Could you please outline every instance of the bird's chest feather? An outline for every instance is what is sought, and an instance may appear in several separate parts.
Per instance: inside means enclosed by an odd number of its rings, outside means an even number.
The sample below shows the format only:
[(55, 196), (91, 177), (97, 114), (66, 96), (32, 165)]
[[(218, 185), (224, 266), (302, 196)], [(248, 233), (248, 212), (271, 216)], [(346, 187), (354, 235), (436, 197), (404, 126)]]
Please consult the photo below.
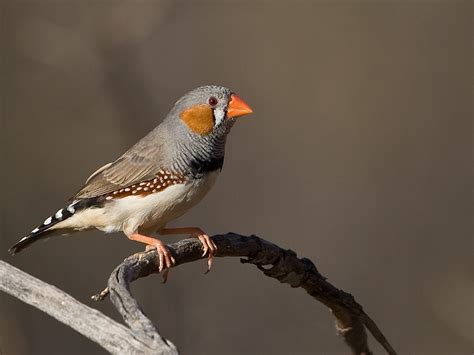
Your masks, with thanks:
[(161, 191), (143, 197), (139, 196), (130, 196), (114, 201), (106, 211), (111, 221), (110, 225), (114, 226), (113, 231), (120, 223), (121, 229), (127, 232), (134, 232), (138, 229), (150, 229), (164, 227), (166, 223), (181, 216), (200, 201), (207, 193), (214, 184), (220, 171), (214, 171), (202, 178), (189, 181), (183, 184), (172, 185)]

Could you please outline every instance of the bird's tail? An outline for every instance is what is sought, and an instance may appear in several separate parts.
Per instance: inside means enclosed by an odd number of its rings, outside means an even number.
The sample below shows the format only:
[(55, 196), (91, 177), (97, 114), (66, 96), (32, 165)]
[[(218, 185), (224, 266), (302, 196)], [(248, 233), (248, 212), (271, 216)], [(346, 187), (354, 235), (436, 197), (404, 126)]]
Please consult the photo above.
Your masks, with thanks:
[(26, 236), (13, 245), (8, 251), (11, 255), (15, 255), (33, 243), (40, 240), (49, 238), (55, 235), (67, 234), (68, 231), (59, 229), (56, 225), (61, 222), (70, 217), (74, 214), (76, 210), (75, 206), (77, 202), (75, 201), (65, 208), (59, 210), (53, 215), (49, 217), (40, 225), (34, 229)]
[(14, 244), (8, 251), (11, 255), (14, 255), (18, 253), (33, 243), (40, 240), (47, 239), (52, 236), (55, 232), (59, 232), (56, 230), (44, 230), (46, 231), (35, 233), (31, 233)]

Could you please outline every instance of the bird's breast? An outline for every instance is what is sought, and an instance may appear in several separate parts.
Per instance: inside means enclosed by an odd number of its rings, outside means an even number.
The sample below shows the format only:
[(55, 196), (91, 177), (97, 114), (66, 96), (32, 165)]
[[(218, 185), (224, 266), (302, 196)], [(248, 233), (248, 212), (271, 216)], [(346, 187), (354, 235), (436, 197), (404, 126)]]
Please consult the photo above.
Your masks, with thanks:
[(192, 179), (183, 183), (172, 185), (161, 191), (144, 196), (128, 196), (120, 199), (114, 200), (104, 206), (104, 215), (108, 221), (105, 230), (122, 230), (126, 233), (133, 233), (140, 229), (158, 229), (163, 227), (169, 222), (181, 216), (198, 203), (204, 197), (214, 184), (219, 174), (218, 170), (205, 175), (198, 179)]

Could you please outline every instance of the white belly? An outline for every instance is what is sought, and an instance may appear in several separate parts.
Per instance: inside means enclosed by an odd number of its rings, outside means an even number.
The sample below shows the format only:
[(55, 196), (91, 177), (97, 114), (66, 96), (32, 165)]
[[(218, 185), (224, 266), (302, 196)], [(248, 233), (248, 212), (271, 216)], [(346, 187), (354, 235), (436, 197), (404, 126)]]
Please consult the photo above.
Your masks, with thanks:
[(144, 197), (136, 196), (131, 196), (111, 201), (106, 203), (103, 208), (94, 208), (78, 212), (74, 215), (66, 220), (58, 224), (57, 227), (62, 228), (84, 229), (95, 228), (107, 232), (123, 231), (127, 235), (137, 232), (151, 232), (156, 231), (162, 228), (169, 222), (181, 216), (200, 201), (207, 193), (216, 181), (219, 171), (209, 173), (207, 177), (184, 184), (172, 185), (161, 191)]

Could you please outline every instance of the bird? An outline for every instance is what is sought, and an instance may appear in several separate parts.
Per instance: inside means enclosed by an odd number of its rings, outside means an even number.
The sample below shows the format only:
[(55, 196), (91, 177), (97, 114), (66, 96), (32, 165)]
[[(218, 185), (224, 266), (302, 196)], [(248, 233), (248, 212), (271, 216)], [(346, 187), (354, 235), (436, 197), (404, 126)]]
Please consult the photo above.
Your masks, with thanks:
[(178, 100), (160, 124), (117, 159), (104, 165), (90, 175), (81, 189), (67, 201), (66, 206), (47, 218), (43, 222), (9, 249), (10, 254), (15, 255), (36, 241), (59, 235), (67, 235), (86, 230), (96, 229), (106, 233), (122, 232), (131, 240), (143, 243), (148, 247), (156, 249), (159, 259), (158, 271), (166, 275), (170, 268), (175, 265), (175, 260), (166, 245), (160, 240), (151, 236), (155, 232), (161, 235), (188, 235), (198, 238), (203, 248), (203, 256), (208, 255), (208, 271), (210, 270), (217, 247), (210, 237), (199, 227), (166, 228), (167, 224), (181, 216), (201, 201), (213, 186), (223, 167), (226, 143), (226, 139), (237, 118), (254, 112), (249, 105), (227, 87), (215, 85), (205, 85), (190, 91)]

